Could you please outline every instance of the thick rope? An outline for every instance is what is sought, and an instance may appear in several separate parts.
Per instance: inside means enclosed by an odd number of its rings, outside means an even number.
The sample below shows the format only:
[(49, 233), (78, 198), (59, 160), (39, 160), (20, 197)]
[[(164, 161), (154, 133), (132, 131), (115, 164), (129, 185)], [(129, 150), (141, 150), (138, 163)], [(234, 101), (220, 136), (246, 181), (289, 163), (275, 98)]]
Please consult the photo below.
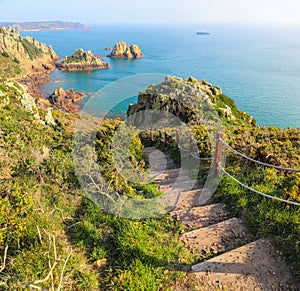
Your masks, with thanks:
[(215, 159), (213, 157), (207, 158), (200, 158), (195, 155), (192, 153), (191, 152), (191, 156), (198, 160), (205, 161), (210, 161)]
[(231, 175), (223, 168), (221, 163), (218, 164), (218, 165), (222, 172), (228, 176), (231, 179), (243, 187), (249, 190), (265, 197), (269, 198), (282, 202), (293, 205), (298, 206), (300, 206), (300, 203), (296, 202), (290, 201), (276, 197), (272, 196), (273, 195), (266, 194), (257, 190), (254, 189), (244, 184), (235, 178)]
[(280, 170), (296, 172), (300, 172), (300, 169), (287, 168), (273, 165), (258, 161), (247, 156), (241, 153), (233, 148), (223, 140), (221, 139), (220, 141), (228, 148), (235, 153), (240, 156), (248, 160), (260, 165), (273, 168)]

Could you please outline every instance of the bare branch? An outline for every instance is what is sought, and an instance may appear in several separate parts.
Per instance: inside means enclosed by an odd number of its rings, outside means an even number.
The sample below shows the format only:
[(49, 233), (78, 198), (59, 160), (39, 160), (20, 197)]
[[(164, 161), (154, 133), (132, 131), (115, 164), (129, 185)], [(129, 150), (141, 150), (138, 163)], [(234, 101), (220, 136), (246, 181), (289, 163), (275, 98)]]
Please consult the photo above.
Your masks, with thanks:
[(42, 238), (39, 227), (37, 224), (36, 226), (38, 233), (39, 239), (42, 246), (43, 243)]
[(67, 263), (73, 251), (72, 248), (66, 259), (65, 260), (63, 267), (61, 271), (59, 284), (57, 288), (57, 291), (60, 291), (63, 280), (64, 271)]
[(10, 246), (6, 245), (4, 252), (3, 260), (1, 257), (1, 260), (0, 273), (6, 268), (6, 266), (7, 252), (9, 247)]

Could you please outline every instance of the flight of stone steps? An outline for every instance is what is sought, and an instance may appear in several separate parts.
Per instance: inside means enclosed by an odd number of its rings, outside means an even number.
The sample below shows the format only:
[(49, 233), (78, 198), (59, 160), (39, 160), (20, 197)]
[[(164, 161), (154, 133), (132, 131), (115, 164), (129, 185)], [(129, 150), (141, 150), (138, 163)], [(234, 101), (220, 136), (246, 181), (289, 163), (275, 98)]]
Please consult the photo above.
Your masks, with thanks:
[(189, 275), (194, 284), (192, 289), (182, 285), (173, 288), (175, 290), (246, 290), (300, 290), (300, 286), (291, 275), (280, 254), (275, 252), (268, 240), (254, 240), (247, 232), (241, 220), (230, 216), (226, 213), (224, 204), (210, 204), (202, 206), (196, 204), (202, 191), (196, 181), (191, 181), (188, 175), (179, 175), (180, 171), (171, 160), (156, 148), (148, 147), (143, 150), (149, 162), (152, 177), (160, 186), (160, 190), (165, 193), (180, 193), (180, 198), (170, 213), (171, 218), (185, 225), (188, 232), (181, 234), (181, 239), (193, 255), (198, 259), (199, 263), (191, 267)]

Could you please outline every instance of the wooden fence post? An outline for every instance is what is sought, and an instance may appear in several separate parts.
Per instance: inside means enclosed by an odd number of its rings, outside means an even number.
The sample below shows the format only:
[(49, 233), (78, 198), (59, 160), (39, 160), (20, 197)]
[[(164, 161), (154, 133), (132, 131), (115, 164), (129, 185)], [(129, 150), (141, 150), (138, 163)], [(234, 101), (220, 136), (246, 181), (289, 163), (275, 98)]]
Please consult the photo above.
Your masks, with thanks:
[(179, 131), (180, 130), (176, 129), (176, 143), (178, 146), (180, 141), (179, 138)]
[(218, 132), (216, 138), (216, 143), (215, 160), (215, 176), (217, 176), (219, 171), (219, 164), (222, 160), (222, 141), (224, 138), (224, 133), (222, 132)]
[(153, 132), (151, 128), (150, 131), (150, 140), (153, 141), (154, 140), (153, 136)]

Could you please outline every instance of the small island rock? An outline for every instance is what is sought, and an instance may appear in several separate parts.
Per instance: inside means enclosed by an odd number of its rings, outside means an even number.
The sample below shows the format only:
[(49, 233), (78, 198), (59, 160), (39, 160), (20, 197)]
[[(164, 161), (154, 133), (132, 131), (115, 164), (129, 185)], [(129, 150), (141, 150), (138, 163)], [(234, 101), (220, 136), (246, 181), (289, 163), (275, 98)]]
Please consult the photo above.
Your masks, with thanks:
[(140, 49), (138, 45), (134, 44), (130, 46), (125, 42), (118, 42), (114, 47), (114, 48), (109, 56), (109, 57), (113, 58), (126, 59), (131, 59), (135, 58), (138, 59), (143, 57), (144, 55)]
[(83, 100), (84, 93), (77, 92), (73, 89), (65, 90), (63, 88), (59, 88), (54, 91), (54, 92), (49, 98), (50, 103), (56, 107), (57, 108), (62, 109), (68, 112), (77, 112), (79, 111), (79, 107), (74, 104), (82, 100)]
[(75, 53), (71, 56), (66, 56), (63, 61), (59, 64), (57, 64), (57, 68), (60, 70), (65, 71), (82, 71), (93, 70), (106, 69), (110, 68), (110, 67), (109, 63), (105, 62), (104, 61), (99, 59), (99, 57), (95, 55), (90, 51), (85, 51), (82, 49), (80, 49), (75, 51)]

